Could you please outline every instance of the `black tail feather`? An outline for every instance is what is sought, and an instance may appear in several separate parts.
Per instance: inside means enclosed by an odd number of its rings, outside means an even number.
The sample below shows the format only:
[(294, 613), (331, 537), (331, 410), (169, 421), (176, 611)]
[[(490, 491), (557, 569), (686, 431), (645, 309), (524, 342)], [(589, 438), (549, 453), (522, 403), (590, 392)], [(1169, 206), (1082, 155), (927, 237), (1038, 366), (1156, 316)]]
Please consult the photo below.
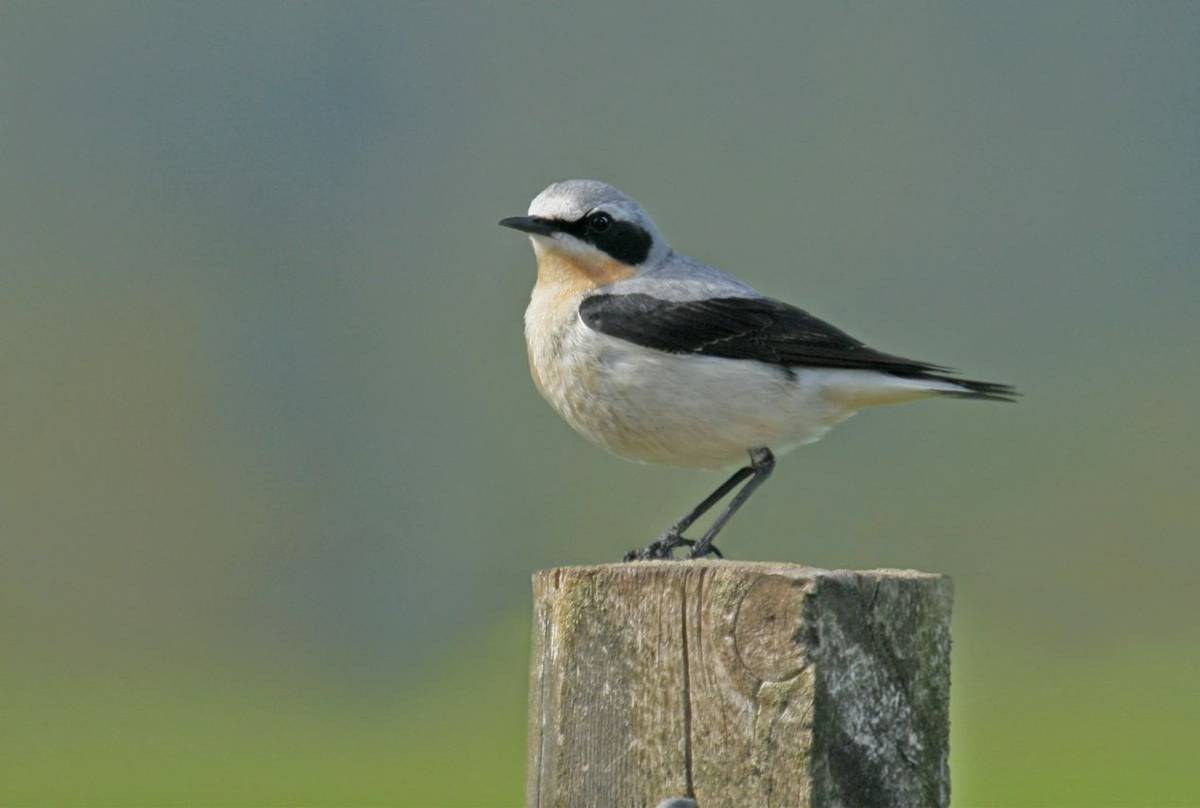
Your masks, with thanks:
[(1004, 402), (1013, 403), (1022, 395), (1011, 385), (973, 380), (960, 379), (941, 373), (924, 373), (911, 378), (916, 378), (942, 382), (956, 385), (964, 389), (960, 391), (947, 391), (940, 394), (949, 397), (967, 399)]

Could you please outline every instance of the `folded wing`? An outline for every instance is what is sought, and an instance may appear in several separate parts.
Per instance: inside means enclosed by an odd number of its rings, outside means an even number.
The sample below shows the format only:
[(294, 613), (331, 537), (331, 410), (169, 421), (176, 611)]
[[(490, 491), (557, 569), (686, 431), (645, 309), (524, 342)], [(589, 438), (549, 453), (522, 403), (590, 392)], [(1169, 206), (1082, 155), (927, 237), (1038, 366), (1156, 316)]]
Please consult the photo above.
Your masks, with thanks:
[(583, 299), (579, 313), (586, 326), (610, 336), (656, 350), (678, 354), (692, 354), (755, 361), (788, 367), (810, 367), (871, 370), (900, 377), (951, 383), (963, 389), (950, 395), (991, 400), (1012, 400), (1016, 391), (1006, 385), (953, 378), (951, 369), (876, 351), (835, 327), (794, 306), (764, 297), (724, 297), (682, 301), (663, 300), (641, 293), (621, 294), (599, 293)]

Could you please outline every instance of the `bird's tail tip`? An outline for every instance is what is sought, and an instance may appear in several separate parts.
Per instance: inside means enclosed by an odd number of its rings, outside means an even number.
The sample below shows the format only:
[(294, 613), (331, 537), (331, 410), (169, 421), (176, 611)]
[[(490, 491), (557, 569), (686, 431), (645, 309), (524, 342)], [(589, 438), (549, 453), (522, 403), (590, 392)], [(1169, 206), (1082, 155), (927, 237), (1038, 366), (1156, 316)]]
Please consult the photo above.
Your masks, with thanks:
[(939, 391), (940, 395), (955, 398), (1013, 403), (1017, 401), (1022, 395), (1012, 386), (1007, 384), (949, 378), (940, 379), (952, 385), (957, 389)]

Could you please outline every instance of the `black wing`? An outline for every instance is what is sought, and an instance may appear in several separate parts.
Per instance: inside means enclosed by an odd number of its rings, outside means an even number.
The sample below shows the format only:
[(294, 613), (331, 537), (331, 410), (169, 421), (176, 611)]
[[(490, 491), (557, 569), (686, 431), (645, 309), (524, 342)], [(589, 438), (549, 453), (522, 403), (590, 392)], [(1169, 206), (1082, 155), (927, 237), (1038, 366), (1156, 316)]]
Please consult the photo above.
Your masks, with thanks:
[(729, 297), (687, 301), (667, 301), (643, 294), (598, 294), (583, 299), (579, 311), (583, 322), (596, 331), (652, 349), (679, 354), (691, 353), (733, 359), (747, 359), (787, 367), (813, 367), (873, 370), (901, 377), (950, 382), (964, 387), (963, 397), (1011, 401), (1016, 391), (1005, 385), (950, 378), (950, 369), (876, 351), (831, 325), (792, 305), (765, 298)]

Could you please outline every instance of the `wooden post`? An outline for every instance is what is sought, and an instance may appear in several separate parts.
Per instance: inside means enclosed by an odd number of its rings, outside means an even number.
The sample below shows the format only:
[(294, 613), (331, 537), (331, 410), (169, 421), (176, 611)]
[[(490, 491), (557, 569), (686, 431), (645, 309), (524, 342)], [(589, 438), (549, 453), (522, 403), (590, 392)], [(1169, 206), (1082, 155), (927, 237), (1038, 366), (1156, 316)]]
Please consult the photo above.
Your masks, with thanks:
[(829, 571), (783, 564), (707, 561), (661, 561), (544, 570), (535, 574), (526, 805), (530, 808), (652, 808), (668, 798), (692, 798), (700, 808), (787, 806), (863, 808), (945, 806), (949, 803), (948, 720), (951, 583), (948, 578), (909, 570)]

